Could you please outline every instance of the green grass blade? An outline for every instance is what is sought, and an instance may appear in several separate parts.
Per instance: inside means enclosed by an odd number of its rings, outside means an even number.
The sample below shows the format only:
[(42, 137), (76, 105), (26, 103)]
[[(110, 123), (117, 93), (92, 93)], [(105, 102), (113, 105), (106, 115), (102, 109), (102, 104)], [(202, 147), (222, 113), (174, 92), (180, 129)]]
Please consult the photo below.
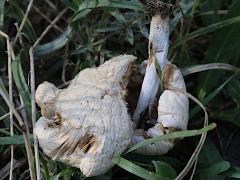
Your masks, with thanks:
[[(206, 105), (207, 104), (218, 95), (223, 88), (236, 76), (237, 76), (238, 73), (239, 75), (239, 71), (238, 71), (235, 73), (225, 81), (222, 85), (217, 88), (205, 98), (202, 102), (203, 105)], [(191, 118), (198, 113), (201, 109), (200, 107), (196, 106), (191, 110), (190, 114), (190, 118)]]
[[(14, 135), (12, 136), (0, 137), (0, 145), (17, 145), (24, 144), (24, 142), (23, 135)], [(29, 135), (30, 140), (33, 141), (33, 136), (31, 135)]]
[(161, 177), (165, 177), (166, 179), (173, 180), (177, 177), (177, 173), (176, 173), (175, 169), (165, 162), (161, 161), (153, 161), (154, 166), (155, 166), (156, 171), (157, 172), (155, 173)]
[(224, 20), (220, 22), (213, 24), (204, 28), (202, 28), (198, 30), (188, 34), (186, 38), (186, 40), (189, 40), (195, 38), (204, 34), (206, 34), (217, 30), (222, 28), (233, 24), (240, 23), (240, 16), (238, 16), (236, 17), (230, 18), (226, 20)]
[(240, 179), (240, 167), (236, 167), (232, 166), (228, 172), (226, 173), (229, 177), (237, 179)]
[(58, 50), (65, 46), (69, 41), (73, 35), (73, 31), (71, 27), (69, 26), (65, 32), (60, 36), (56, 39), (50, 42), (45, 44), (39, 45), (34, 49), (35, 56), (38, 57), (46, 55), (53, 53)]
[(231, 166), (229, 162), (227, 161), (222, 161), (218, 162), (214, 164), (208, 168), (205, 169), (200, 171), (201, 176), (206, 177), (204, 178), (208, 178), (207, 179), (212, 177), (212, 178), (223, 172), (227, 171)]
[(115, 8), (128, 9), (132, 10), (143, 11), (145, 10), (143, 5), (141, 3), (137, 2), (122, 0), (122, 1), (104, 0), (99, 1), (97, 0), (86, 0), (82, 2), (78, 9), (78, 11), (75, 15), (75, 16), (72, 21), (74, 21), (78, 20), (82, 17), (84, 16), (80, 15), (79, 14), (83, 11), (84, 11), (96, 8)]
[[(17, 3), (16, 0), (13, 0), (8, 2), (11, 3), (8, 10), (6, 8), (6, 17), (15, 18), (19, 24), (21, 23), (25, 13), (20, 7)], [(36, 37), (35, 31), (29, 19), (27, 19), (23, 27), (23, 31), (22, 29), (23, 35), (25, 35), (33, 44), (37, 39), (37, 35)]]
[(24, 76), (22, 68), (20, 58), (20, 54), (12, 63), (12, 68), (13, 78), (19, 92), (24, 103), (25, 107), (27, 111), (28, 117), (31, 118), (31, 97), (29, 89)]
[(8, 96), (8, 92), (1, 77), (0, 78), (0, 87), (2, 90), (6, 95), (7, 96)]
[(0, 30), (2, 30), (4, 21), (4, 12), (5, 4), (5, 0), (1, 0), (0, 3)]
[(200, 135), (205, 132), (207, 132), (215, 128), (217, 124), (213, 123), (208, 126), (204, 128), (197, 130), (192, 130), (182, 131), (174, 132), (160, 136), (145, 140), (131, 147), (126, 153), (128, 153), (142, 147), (147, 145), (156, 143), (164, 140), (180, 138), (189, 137), (193, 136)]
[[(239, 34), (240, 28), (240, 24), (238, 23), (218, 30), (219, 31), (215, 31), (211, 38), (209, 42), (209, 45), (205, 53), (205, 56), (203, 60), (204, 63), (215, 62), (220, 62), (227, 63), (234, 62), (234, 59), (238, 59), (239, 57), (239, 48), (240, 38)], [(217, 87), (218, 82), (220, 82), (224, 76), (224, 72), (209, 72), (200, 76), (199, 77), (197, 90), (198, 88), (198, 99), (203, 100), (213, 89)], [(236, 18), (240, 16), (240, 10), (239, 12), (240, 5), (240, 1), (233, 1), (231, 7), (228, 12), (227, 19), (228, 20), (231, 18)], [(216, 83), (211, 83), (214, 82)]]
[(175, 48), (179, 46), (183, 43), (190, 40), (208, 33), (212, 32), (230, 25), (240, 23), (240, 16), (238, 16), (236, 17), (230, 18), (214, 24), (208, 26), (200, 29), (188, 34), (188, 35), (181, 40), (175, 43), (177, 44), (174, 45), (174, 49)]
[(185, 76), (195, 73), (200, 72), (211, 70), (215, 70), (216, 69), (220, 70), (235, 71), (236, 71), (240, 69), (232, 65), (224, 63), (208, 63), (210, 64), (196, 65), (192, 66), (183, 68), (181, 70), (182, 75)]
[(240, 111), (240, 92), (239, 94), (240, 90), (240, 77), (238, 78), (236, 78), (231, 81), (228, 85), (228, 90), (229, 94), (233, 100), (237, 105), (237, 109), (239, 109)]
[(162, 179), (164, 178), (162, 178), (156, 174), (141, 167), (123, 158), (119, 157), (114, 157), (112, 160), (113, 162), (119, 166), (127, 171), (140, 177), (144, 179), (153, 180)]
[(170, 25), (170, 32), (172, 32), (182, 18), (183, 14), (185, 14), (190, 11), (190, 10), (194, 4), (195, 3), (191, 0), (182, 0), (181, 2), (180, 0), (180, 4), (179, 2), (181, 8), (181, 12), (180, 10), (179, 12), (175, 14), (174, 18), (171, 20)]
[(2, 128), (1, 130), (0, 128), (0, 133), (6, 134), (6, 135), (10, 136), (11, 135), (9, 131), (6, 130), (9, 128)]
[(211, 112), (210, 115), (211, 118), (220, 121), (218, 120), (223, 121), (229, 123), (231, 123), (239, 127), (240, 127), (240, 122), (237, 117), (239, 117), (240, 115), (240, 110), (237, 108), (235, 108), (235, 109), (222, 112)]
[(141, 3), (137, 2), (122, 0), (122, 1), (104, 0), (98, 1), (100, 0), (86, 0), (79, 6), (78, 10), (80, 11), (85, 9), (89, 9), (101, 7), (116, 8), (130, 9), (133, 10), (144, 11), (144, 7)]
[(75, 12), (79, 9), (75, 6), (75, 4), (69, 0), (62, 0), (62, 2), (72, 10)]

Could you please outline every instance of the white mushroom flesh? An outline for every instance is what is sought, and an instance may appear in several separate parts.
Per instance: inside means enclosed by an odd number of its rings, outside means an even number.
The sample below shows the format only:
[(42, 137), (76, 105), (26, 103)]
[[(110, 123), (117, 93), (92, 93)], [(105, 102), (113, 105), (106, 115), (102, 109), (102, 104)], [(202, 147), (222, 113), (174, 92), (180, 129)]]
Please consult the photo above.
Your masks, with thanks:
[(143, 81), (141, 90), (138, 102), (136, 109), (134, 113), (133, 119), (136, 125), (136, 126), (140, 123), (139, 122), (141, 115), (148, 106), (151, 112), (152, 106), (152, 105), (156, 97), (160, 83), (156, 67), (157, 63), (160, 67), (162, 71), (168, 62), (167, 58), (169, 43), (169, 20), (168, 18), (162, 19), (160, 15), (156, 15), (152, 17), (150, 26), (149, 45), (149, 55), (148, 64), (146, 70), (145, 76)]
[(79, 168), (85, 176), (94, 176), (102, 174), (113, 166), (112, 157), (120, 154), (125, 151), (130, 144), (133, 133), (133, 124), (128, 113), (126, 103), (124, 99), (124, 91), (123, 86), (126, 86), (125, 77), (130, 65), (136, 58), (130, 55), (124, 55), (113, 58), (97, 68), (89, 68), (82, 71), (75, 77), (66, 89), (57, 89), (52, 83), (45, 82), (38, 87), (36, 93), (36, 101), (41, 108), (42, 116), (35, 125), (35, 130), (40, 146), (46, 155), (57, 160)]
[[(158, 106), (158, 115), (157, 124), (145, 132), (142, 130), (135, 130), (135, 133), (132, 139), (132, 144), (136, 144), (148, 138), (156, 137), (168, 133), (172, 131), (186, 130), (187, 129), (189, 109), (189, 103), (188, 96), (183, 92), (186, 92), (186, 88), (184, 80), (182, 75), (180, 71), (176, 66), (171, 64), (167, 64), (164, 69), (163, 74), (163, 85), (165, 90), (161, 95), (159, 99)], [(174, 145), (174, 141), (170, 140), (166, 140), (155, 144), (150, 144), (134, 151), (141, 154), (152, 155), (159, 155), (167, 153)]]

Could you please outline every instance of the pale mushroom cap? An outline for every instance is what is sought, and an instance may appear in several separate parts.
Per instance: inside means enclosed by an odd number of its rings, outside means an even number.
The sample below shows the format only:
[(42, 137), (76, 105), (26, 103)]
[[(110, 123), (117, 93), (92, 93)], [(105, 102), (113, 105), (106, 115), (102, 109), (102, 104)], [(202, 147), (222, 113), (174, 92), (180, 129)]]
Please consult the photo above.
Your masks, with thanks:
[[(112, 156), (119, 155), (129, 146), (133, 132), (133, 127), (122, 92), (122, 81), (128, 70), (129, 66), (136, 58), (130, 55), (123, 55), (111, 59), (97, 68), (89, 68), (82, 71), (75, 77), (67, 88), (59, 91), (57, 89), (57, 96), (54, 103), (55, 113), (55, 117), (51, 118), (41, 117), (35, 125), (35, 130), (39, 143), (45, 154), (55, 159), (80, 168), (85, 176), (94, 176), (102, 174), (112, 167)], [(39, 97), (38, 102), (43, 102), (40, 100), (44, 98), (44, 102), (48, 102), (49, 92), (44, 97), (44, 93), (38, 93)], [(40, 88), (44, 90), (52, 86), (45, 82)]]
[(167, 64), (165, 67), (163, 77), (163, 85), (166, 90), (164, 91), (160, 97), (158, 105), (158, 122), (162, 124), (164, 127), (168, 127), (175, 128), (179, 130), (186, 130), (187, 128), (188, 122), (189, 116), (188, 118), (189, 110), (189, 102), (188, 97), (185, 92), (186, 92), (186, 86), (182, 75), (180, 69), (178, 69), (175, 65), (171, 64)]
[(41, 109), (41, 113), (44, 117), (51, 118), (54, 116), (55, 112), (55, 104), (57, 96), (59, 92), (59, 91), (54, 84), (50, 83), (46, 81), (44, 82), (38, 86), (35, 96), (36, 102), (38, 104)]
[(52, 102), (55, 102), (58, 91), (58, 90), (55, 85), (49, 82), (46, 81), (44, 82), (38, 86), (37, 90), (36, 91), (35, 97), (36, 101), (37, 104), (41, 107), (45, 104)]

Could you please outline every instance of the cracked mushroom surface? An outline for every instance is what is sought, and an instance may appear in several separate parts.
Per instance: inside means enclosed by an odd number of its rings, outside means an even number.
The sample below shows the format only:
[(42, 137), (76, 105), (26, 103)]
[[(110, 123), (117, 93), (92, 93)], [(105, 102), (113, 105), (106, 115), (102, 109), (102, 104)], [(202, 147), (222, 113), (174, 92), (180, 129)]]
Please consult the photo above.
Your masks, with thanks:
[(128, 78), (131, 65), (136, 58), (131, 55), (123, 55), (111, 59), (97, 68), (89, 68), (82, 71), (75, 77), (66, 89), (58, 89), (52, 83), (46, 82), (39, 85), (36, 91), (36, 101), (41, 109), (42, 116), (35, 125), (35, 132), (38, 139), (39, 143), (45, 154), (53, 159), (66, 163), (72, 166), (80, 168), (85, 176), (94, 176), (102, 174), (113, 166), (112, 157), (120, 154), (125, 151), (130, 144), (133, 133), (133, 124), (130, 118), (125, 100), (126, 88), (128, 82)]

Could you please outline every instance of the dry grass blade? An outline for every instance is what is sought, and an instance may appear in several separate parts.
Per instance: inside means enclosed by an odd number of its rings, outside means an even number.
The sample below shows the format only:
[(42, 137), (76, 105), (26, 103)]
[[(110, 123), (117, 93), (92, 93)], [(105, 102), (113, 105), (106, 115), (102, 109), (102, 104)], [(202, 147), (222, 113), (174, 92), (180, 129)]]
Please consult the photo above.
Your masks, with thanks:
[[(202, 148), (206, 138), (207, 134), (207, 132), (206, 132), (202, 134), (198, 144), (192, 155), (187, 164), (181, 172), (176, 178), (176, 180), (180, 180), (184, 178), (190, 170), (194, 164), (197, 159), (200, 152)], [(208, 126), (208, 114), (205, 107), (204, 106), (199, 100), (190, 94), (189, 93), (176, 90), (177, 91), (181, 93), (187, 94), (187, 96), (195, 102), (203, 109), (205, 117), (204, 120), (204, 127)]]
[[(4, 36), (6, 38), (7, 46), (8, 62), (8, 70), (9, 86), (9, 99), (11, 104), (13, 104), (13, 88), (12, 77), (11, 60), (10, 43), (8, 36), (5, 33)], [(14, 152), (14, 148), (12, 144), (11, 146), (11, 156), (9, 172), (9, 180), (12, 180), (13, 178), (13, 166), (14, 162), (13, 164)], [(13, 116), (12, 109), (13, 108), (9, 107), (10, 124), (10, 133), (12, 137), (13, 135)]]
[[(9, 163), (5, 165), (5, 167), (0, 170), (0, 180), (4, 180), (8, 175), (9, 177), (9, 172), (8, 174), (11, 165), (9, 164), (11, 163)], [(14, 170), (22, 166), (26, 163), (26, 159), (25, 158), (23, 159), (17, 160), (13, 159), (13, 164), (14, 162), (13, 169)]]
[[(11, 59), (10, 48), (10, 43), (8, 39), (7, 42), (8, 58), (8, 70), (9, 86), (9, 99), (11, 104), (13, 104), (13, 91), (12, 74), (11, 63), (12, 63)], [(14, 153), (14, 147), (15, 146), (11, 145), (11, 158), (10, 165), (9, 180), (12, 180), (13, 178), (13, 167), (14, 161), (13, 163)], [(10, 108), (10, 113), (9, 111), (10, 119), (10, 133), (12, 137), (14, 135), (13, 124), (13, 115), (11, 107)]]
[(238, 68), (232, 65), (224, 63), (209, 63), (211, 64), (198, 65), (190, 67), (188, 67), (181, 69), (181, 71), (184, 77), (185, 76), (195, 73), (209, 70), (219, 69), (231, 71), (236, 71), (240, 68)]
[(52, 2), (48, 0), (44, 0), (46, 4), (47, 3), (52, 9), (57, 10), (57, 8)]
[[(11, 53), (10, 42), (9, 38), (5, 33), (1, 32), (0, 33), (3, 37), (5, 37), (7, 45), (8, 62), (8, 70), (9, 86), (9, 100), (12, 105), (13, 103), (13, 96), (12, 92), (13, 88), (12, 81), (12, 77), (11, 60)], [(9, 180), (12, 180), (13, 178), (13, 164), (14, 152), (14, 148), (12, 144), (11, 146), (11, 156), (10, 165)], [(10, 133), (12, 137), (13, 135), (13, 114), (11, 106), (9, 106), (10, 125)]]
[[(31, 98), (32, 116), (32, 120), (33, 128), (34, 126), (36, 122), (36, 111), (35, 94), (35, 78), (34, 63), (33, 48), (30, 48), (29, 52), (30, 58), (30, 62), (31, 80)], [(37, 176), (37, 180), (41, 180), (40, 163), (39, 158), (38, 141), (34, 131), (35, 131), (34, 128), (33, 129), (34, 144), (35, 160)]]
[(28, 5), (27, 9), (25, 13), (22, 21), (18, 31), (17, 30), (17, 34), (14, 40), (13, 45), (14, 46), (15, 45), (20, 34), (23, 28), (28, 16), (30, 11), (33, 4), (33, 1), (35, 0), (30, 0), (29, 4)]
[(49, 31), (60, 19), (63, 15), (67, 12), (68, 8), (66, 8), (62, 10), (56, 18), (52, 21), (50, 25), (49, 24), (40, 36), (36, 41), (33, 46), (33, 48), (36, 47), (45, 36)]
[(23, 134), (25, 146), (27, 154), (28, 161), (29, 167), (31, 178), (33, 180), (37, 179), (35, 177), (35, 176), (34, 159), (32, 151), (31, 146), (28, 135), (25, 131), (25, 127), (23, 121), (21, 117), (13, 106), (10, 102), (10, 101), (2, 89), (0, 89), (0, 94), (8, 106), (11, 108), (14, 115), (18, 121), (19, 124), (21, 129), (22, 134)]
[[(33, 9), (39, 14), (49, 23), (53, 22), (44, 14), (44, 13), (39, 10), (39, 8), (33, 5)], [(60, 28), (60, 27), (55, 24), (52, 26), (61, 33), (65, 32)]]
[[(10, 93), (8, 98), (7, 96), (1, 88), (0, 90), (0, 94), (8, 106), (10, 110), (10, 116), (14, 114), (14, 115), (18, 121), (19, 124), (21, 129), (22, 134), (23, 134), (25, 146), (27, 154), (29, 166), (30, 171), (31, 179), (35, 180), (35, 172), (33, 156), (31, 146), (27, 133), (25, 132), (25, 128), (24, 123), (21, 117), (18, 113), (14, 107), (12, 96), (12, 80), (10, 80), (9, 81), (9, 88), (11, 95)], [(7, 43), (8, 57), (8, 66), (9, 80), (10, 78), (12, 79), (11, 68), (11, 58), (14, 58), (14, 54), (10, 43), (8, 35), (1, 31), (0, 30), (0, 35), (6, 38)], [(11, 147), (11, 161), (13, 160), (13, 150)], [(13, 116), (12, 119), (10, 117), (11, 124), (13, 128)], [(13, 162), (11, 162), (12, 167), (11, 166), (10, 171), (14, 170), (13, 169)], [(10, 178), (12, 178), (12, 172), (10, 172)]]
[[(68, 8), (63, 9), (59, 14), (43, 32), (40, 36), (36, 41), (33, 46), (29, 49), (30, 63), (31, 81), (31, 97), (32, 115), (32, 121), (33, 127), (36, 122), (36, 113), (35, 94), (35, 81), (34, 62), (34, 55), (33, 50), (34, 52), (34, 47), (36, 47), (49, 31), (60, 19), (63, 15), (67, 12)], [(33, 128), (34, 139), (34, 144), (35, 160), (37, 176), (37, 180), (41, 180), (41, 178), (40, 163), (39, 158), (38, 141)]]
[(192, 173), (190, 179), (190, 180), (194, 180), (193, 179), (196, 169), (198, 162), (198, 157), (195, 161)]
[[(33, 46), (29, 49), (30, 63), (31, 81), (31, 96), (32, 114), (32, 121), (33, 127), (36, 122), (36, 112), (35, 95), (35, 81), (34, 62), (34, 55), (33, 50), (34, 52), (34, 47), (36, 47), (49, 31), (56, 23), (58, 21), (59, 21), (62, 16), (66, 13), (68, 9), (66, 7), (65, 9), (60, 12), (60, 13), (43, 32), (40, 36), (36, 41)], [(37, 176), (37, 180), (41, 180), (41, 178), (40, 163), (39, 158), (38, 141), (33, 128), (34, 139), (34, 144), (35, 160)]]
[[(8, 117), (9, 115), (10, 117), (10, 112), (7, 113), (0, 117), (0, 121)], [(20, 110), (26, 107), (22, 106), (19, 106), (21, 107), (16, 108), (16, 110)]]

